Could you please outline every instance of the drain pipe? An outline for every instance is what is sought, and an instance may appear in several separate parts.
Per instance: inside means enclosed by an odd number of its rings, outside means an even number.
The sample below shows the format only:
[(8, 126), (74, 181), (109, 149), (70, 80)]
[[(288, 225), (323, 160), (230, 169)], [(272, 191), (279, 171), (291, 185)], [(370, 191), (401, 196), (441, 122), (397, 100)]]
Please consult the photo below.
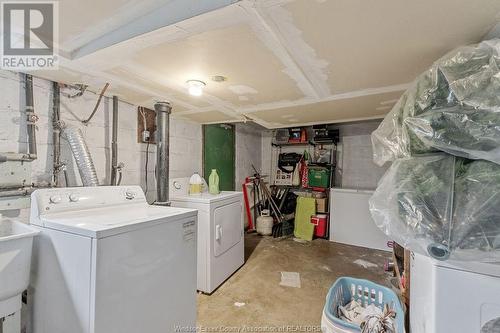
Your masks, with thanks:
[(118, 148), (117, 144), (118, 128), (118, 97), (113, 95), (113, 101), (112, 122), (112, 131), (111, 154), (112, 152), (111, 161), (111, 181), (110, 186), (117, 186), (118, 158)]
[(55, 187), (59, 187), (59, 178), (60, 172), (64, 169), (60, 162), (61, 144), (60, 146), (61, 131), (60, 108), (60, 87), (58, 82), (52, 82), (53, 90), (53, 106), (52, 123), (53, 145), (53, 183)]
[(159, 102), (155, 104), (156, 118), (156, 126), (157, 158), (156, 163), (157, 173), (156, 180), (157, 196), (155, 205), (170, 206), (169, 197), (169, 130), (170, 116), (172, 108), (170, 103), (166, 102)]
[(37, 159), (36, 131), (36, 122), (38, 118), (34, 112), (33, 91), (33, 77), (28, 74), (23, 74), (24, 79), (25, 95), (25, 112), (26, 116), (27, 130), (28, 144), (27, 153), (0, 153), (0, 163), (11, 161), (30, 162)]
[(0, 163), (10, 161), (29, 162), (30, 162), (36, 159), (36, 155), (35, 157), (29, 154), (17, 153), (0, 153)]
[(33, 91), (33, 79), (32, 75), (24, 74), (25, 82), (25, 97), (26, 109), (25, 107), (27, 125), (28, 141), (28, 154), (31, 159), (34, 160), (37, 158), (37, 153), (36, 130), (36, 122), (38, 118), (34, 112)]
[(32, 192), (36, 190), (36, 188), (30, 187), (22, 187), (20, 188), (14, 189), (10, 189), (4, 190), (3, 188), (0, 192), (0, 198), (12, 197), (25, 196), (29, 196)]

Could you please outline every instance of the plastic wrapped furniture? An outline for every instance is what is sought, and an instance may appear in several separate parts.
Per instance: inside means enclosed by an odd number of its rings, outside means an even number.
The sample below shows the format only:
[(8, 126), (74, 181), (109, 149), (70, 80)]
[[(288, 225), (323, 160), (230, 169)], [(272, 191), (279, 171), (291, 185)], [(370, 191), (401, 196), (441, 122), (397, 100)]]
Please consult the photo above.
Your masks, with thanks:
[(395, 311), (396, 315), (395, 319), (396, 323), (396, 332), (401, 333), (405, 333), (404, 318), (404, 312), (397, 295), (391, 290), (367, 280), (345, 277), (341, 277), (333, 284), (328, 293), (322, 316), (321, 327), (323, 333), (356, 333), (361, 331), (359, 326), (341, 320), (337, 315), (338, 306), (347, 304), (354, 299), (365, 305), (374, 304), (382, 310), (385, 304)]
[(462, 163), (456, 174), (454, 189), (454, 206), (453, 223), (450, 246), (455, 253), (453, 256), (462, 260), (476, 260), (498, 262), (500, 258), (500, 165), (485, 161), (468, 161), (461, 158)]
[(500, 257), (500, 165), (482, 160), (475, 161), (440, 153), (430, 155), (396, 160), (381, 180), (377, 189), (370, 200), (370, 210), (377, 226), (398, 243), (416, 252), (442, 260), (450, 258), (459, 260), (498, 261)]
[(403, 95), (372, 136), (375, 164), (382, 165), (388, 161), (436, 151), (442, 151), (470, 159), (483, 159), (500, 163), (500, 77), (500, 39), (483, 42), (476, 46), (461, 47), (440, 59), (428, 70), (421, 75)]

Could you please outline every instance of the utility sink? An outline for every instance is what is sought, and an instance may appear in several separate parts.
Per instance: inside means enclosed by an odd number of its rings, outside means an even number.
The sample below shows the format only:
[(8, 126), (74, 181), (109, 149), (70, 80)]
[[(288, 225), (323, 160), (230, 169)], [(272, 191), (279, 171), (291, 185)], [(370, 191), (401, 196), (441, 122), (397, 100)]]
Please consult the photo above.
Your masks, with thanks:
[(21, 310), (21, 294), (28, 287), (30, 274), (31, 254), (32, 250), (33, 238), (40, 232), (30, 226), (15, 220), (0, 216), (0, 319)]

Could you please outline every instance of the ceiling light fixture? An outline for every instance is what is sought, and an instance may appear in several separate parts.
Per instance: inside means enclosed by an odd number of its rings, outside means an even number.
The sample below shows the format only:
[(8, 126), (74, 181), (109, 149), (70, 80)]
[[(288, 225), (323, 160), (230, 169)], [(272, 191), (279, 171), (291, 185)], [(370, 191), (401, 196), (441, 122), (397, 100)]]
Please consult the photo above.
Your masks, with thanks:
[(202, 81), (198, 80), (187, 80), (186, 83), (188, 87), (188, 91), (190, 95), (195, 96), (201, 96), (203, 93), (203, 89), (206, 85), (206, 83)]

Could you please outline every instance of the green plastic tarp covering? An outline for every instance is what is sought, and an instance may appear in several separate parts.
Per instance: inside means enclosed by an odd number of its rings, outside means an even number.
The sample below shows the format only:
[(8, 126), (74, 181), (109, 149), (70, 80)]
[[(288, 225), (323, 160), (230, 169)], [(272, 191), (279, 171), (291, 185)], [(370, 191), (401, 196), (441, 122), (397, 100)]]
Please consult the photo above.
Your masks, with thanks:
[(403, 95), (372, 136), (375, 164), (382, 165), (388, 161), (437, 151), (441, 151), (470, 159), (484, 159), (500, 164), (500, 39), (495, 39), (473, 46), (465, 46), (453, 51), (434, 63), (432, 67), (422, 74)]
[(500, 257), (500, 165), (485, 160), (471, 160), (440, 153), (431, 155), (400, 159), (394, 162), (381, 180), (374, 194), (370, 200), (370, 209), (375, 222), (382, 230), (397, 242), (419, 253), (430, 255), (439, 259), (454, 259), (470, 261), (498, 261)]
[(500, 39), (493, 39), (476, 45), (460, 47), (438, 60), (409, 87), (372, 135), (374, 162), (379, 165), (389, 162), (394, 162), (380, 182), (370, 202), (370, 209), (375, 222), (387, 235), (409, 249), (441, 260), (452, 259), (472, 261), (500, 261)]

